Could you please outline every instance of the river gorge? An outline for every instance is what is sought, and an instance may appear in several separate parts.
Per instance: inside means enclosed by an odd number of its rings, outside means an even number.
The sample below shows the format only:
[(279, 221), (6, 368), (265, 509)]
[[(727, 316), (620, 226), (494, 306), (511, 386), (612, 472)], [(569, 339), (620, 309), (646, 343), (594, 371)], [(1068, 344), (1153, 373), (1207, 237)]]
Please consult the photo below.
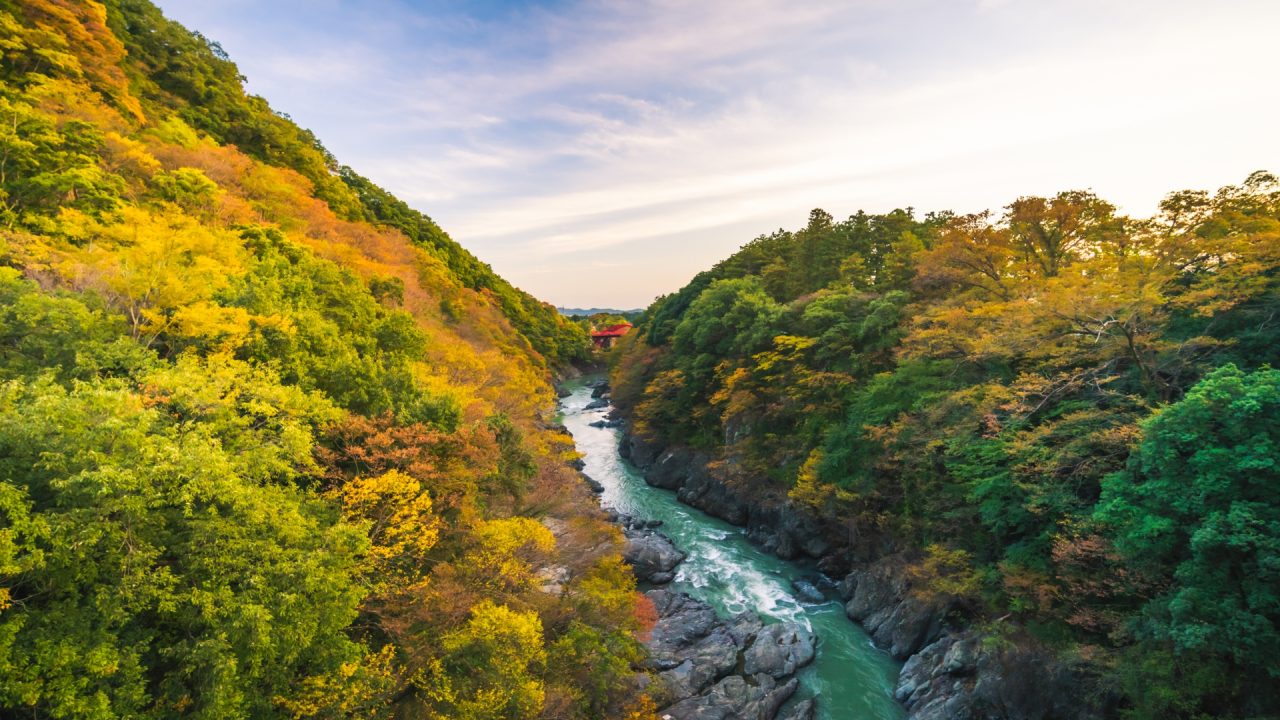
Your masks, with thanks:
[[(810, 567), (777, 558), (748, 541), (746, 531), (679, 502), (673, 492), (649, 486), (637, 470), (619, 455), (620, 430), (602, 425), (609, 408), (591, 398), (595, 378), (587, 377), (566, 384), (561, 402), (562, 422), (572, 435), (584, 462), (583, 472), (601, 486), (600, 499), (604, 508), (625, 516), (662, 522), (660, 530), (686, 555), (666, 589), (686, 593), (711, 605), (724, 619), (745, 611), (755, 611), (765, 623), (793, 622), (811, 630), (818, 639), (815, 660), (797, 673), (800, 688), (790, 703), (816, 698), (816, 717), (825, 720), (861, 719), (892, 720), (903, 717), (903, 708), (892, 696), (900, 665), (874, 646), (865, 632), (847, 618), (842, 603), (829, 585), (821, 601), (810, 593), (828, 582)], [(797, 582), (811, 594), (809, 600), (801, 600)]]

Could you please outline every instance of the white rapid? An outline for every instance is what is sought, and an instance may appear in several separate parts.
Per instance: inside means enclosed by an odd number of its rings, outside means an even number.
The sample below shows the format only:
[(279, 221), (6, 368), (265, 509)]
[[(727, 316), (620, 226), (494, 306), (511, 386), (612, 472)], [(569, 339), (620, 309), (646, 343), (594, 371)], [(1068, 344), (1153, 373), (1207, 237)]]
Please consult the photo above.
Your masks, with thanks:
[(891, 696), (899, 665), (873, 646), (867, 635), (846, 617), (837, 598), (823, 603), (803, 603), (796, 598), (791, 581), (815, 576), (814, 571), (765, 553), (747, 541), (745, 531), (678, 502), (673, 492), (647, 486), (638, 472), (618, 454), (619, 432), (613, 429), (593, 427), (589, 424), (604, 418), (605, 409), (585, 410), (591, 401), (590, 377), (568, 385), (571, 394), (561, 400), (562, 419), (584, 457), (585, 473), (605, 487), (600, 499), (604, 506), (638, 518), (663, 520), (662, 529), (688, 557), (679, 567), (671, 587), (702, 599), (726, 615), (748, 610), (757, 611), (766, 621), (793, 620), (809, 626), (820, 638), (817, 660), (799, 674), (802, 688), (796, 698), (818, 696), (818, 717), (824, 720), (899, 720), (905, 713)]

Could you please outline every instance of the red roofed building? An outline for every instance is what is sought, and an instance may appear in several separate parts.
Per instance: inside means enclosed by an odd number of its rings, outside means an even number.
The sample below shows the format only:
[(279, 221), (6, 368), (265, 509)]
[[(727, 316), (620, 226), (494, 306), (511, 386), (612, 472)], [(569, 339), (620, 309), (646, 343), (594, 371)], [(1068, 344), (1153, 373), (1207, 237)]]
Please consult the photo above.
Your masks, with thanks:
[(616, 339), (625, 335), (633, 328), (629, 322), (620, 324), (607, 326), (596, 330), (591, 333), (592, 342), (597, 349), (607, 349), (611, 348)]

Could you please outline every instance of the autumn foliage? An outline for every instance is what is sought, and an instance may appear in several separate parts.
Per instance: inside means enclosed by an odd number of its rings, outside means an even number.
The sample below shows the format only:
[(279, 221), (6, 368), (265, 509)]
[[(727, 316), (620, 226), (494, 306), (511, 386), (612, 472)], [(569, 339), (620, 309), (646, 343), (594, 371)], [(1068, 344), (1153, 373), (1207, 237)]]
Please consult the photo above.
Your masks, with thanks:
[(588, 496), (566, 464), (570, 440), (547, 428), (552, 370), (587, 351), (583, 330), (499, 278), (428, 219), (331, 158), (313, 136), (244, 91), (238, 71), (216, 44), (169, 21), (145, 0), (86, 2), (0, 2), (0, 518), (0, 714), (62, 718), (297, 717), (578, 718), (616, 716), (642, 704), (634, 681), (645, 624), (631, 575), (620, 565), (616, 530), (589, 514)]
[(635, 431), (664, 443), (690, 443), (718, 454), (712, 469), (751, 492), (787, 497), (856, 538), (893, 536), (919, 559), (908, 570), (914, 590), (947, 599), (970, 619), (1033, 637), (1071, 659), (1089, 657), (1100, 704), (1112, 703), (1133, 717), (1270, 716), (1280, 708), (1275, 682), (1280, 673), (1273, 647), (1280, 620), (1274, 587), (1280, 496), (1268, 490), (1276, 459), (1274, 369), (1280, 362), (1280, 182), (1259, 171), (1217, 192), (1183, 191), (1169, 194), (1154, 217), (1133, 219), (1087, 190), (1015, 199), (1000, 213), (859, 213), (841, 222), (816, 209), (803, 229), (759, 237), (682, 289), (653, 303), (614, 359), (614, 398), (633, 418)]

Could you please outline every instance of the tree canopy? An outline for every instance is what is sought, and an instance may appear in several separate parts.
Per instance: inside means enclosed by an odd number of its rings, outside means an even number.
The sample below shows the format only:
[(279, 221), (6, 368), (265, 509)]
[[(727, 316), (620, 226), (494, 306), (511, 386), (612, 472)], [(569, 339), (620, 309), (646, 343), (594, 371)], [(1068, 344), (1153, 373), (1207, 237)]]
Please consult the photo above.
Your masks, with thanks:
[[(58, 718), (579, 717), (622, 716), (641, 699), (636, 680), (646, 619), (631, 574), (618, 571), (619, 533), (589, 512), (588, 495), (568, 465), (569, 439), (547, 427), (552, 371), (588, 352), (585, 331), (493, 273), (426, 217), (336, 162), (311, 134), (245, 91), (238, 70), (215, 43), (166, 19), (146, 0), (72, 3), (0, 0), (0, 540), (0, 715)], [(548, 569), (565, 579), (553, 593), (535, 580)]]
[(722, 479), (763, 496), (783, 495), (837, 524), (915, 547), (922, 558), (947, 557), (947, 575), (930, 585), (963, 587), (969, 620), (1026, 632), (1069, 658), (1092, 657), (1099, 698), (1117, 692), (1123, 711), (1137, 717), (1257, 716), (1276, 713), (1280, 698), (1256, 688), (1275, 686), (1276, 579), (1276, 375), (1280, 349), (1280, 183), (1267, 172), (1218, 190), (1170, 193), (1153, 218), (1130, 218), (1088, 190), (1014, 199), (1001, 213), (858, 213), (842, 220), (815, 209), (802, 229), (764, 234), (647, 309), (615, 358), (614, 400), (633, 417), (635, 431), (666, 444), (691, 444), (712, 452)]

